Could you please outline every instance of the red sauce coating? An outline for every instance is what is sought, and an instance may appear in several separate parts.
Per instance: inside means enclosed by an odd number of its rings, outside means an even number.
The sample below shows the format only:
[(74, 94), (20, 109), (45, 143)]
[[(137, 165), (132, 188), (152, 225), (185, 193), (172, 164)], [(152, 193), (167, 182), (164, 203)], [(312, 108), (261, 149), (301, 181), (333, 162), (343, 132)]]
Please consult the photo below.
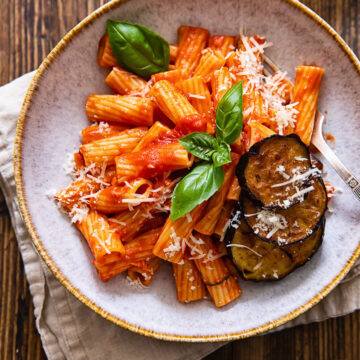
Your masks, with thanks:
[(197, 114), (192, 114), (194, 115), (189, 115), (182, 118), (179, 121), (175, 128), (179, 133), (185, 135), (194, 132), (201, 132), (205, 131), (207, 122), (205, 117), (202, 116)]
[(172, 143), (181, 138), (193, 132), (201, 132), (205, 131), (207, 121), (203, 116), (196, 114), (192, 115), (186, 116), (180, 119), (175, 128), (170, 130), (162, 136), (157, 139), (148, 146), (151, 146), (161, 144), (168, 144)]
[[(146, 149), (142, 151), (123, 155), (134, 165), (139, 168), (139, 172), (137, 176), (146, 178), (150, 178), (168, 171), (173, 171), (181, 169), (185, 167), (184, 164), (178, 165), (179, 161), (169, 145), (173, 142), (173, 143), (178, 140), (176, 139), (165, 138), (163, 142), (155, 144), (149, 145)], [(174, 145), (174, 150), (179, 148)]]
[(330, 134), (326, 134), (325, 139), (327, 140), (325, 141), (330, 141), (335, 142), (335, 139), (334, 135)]

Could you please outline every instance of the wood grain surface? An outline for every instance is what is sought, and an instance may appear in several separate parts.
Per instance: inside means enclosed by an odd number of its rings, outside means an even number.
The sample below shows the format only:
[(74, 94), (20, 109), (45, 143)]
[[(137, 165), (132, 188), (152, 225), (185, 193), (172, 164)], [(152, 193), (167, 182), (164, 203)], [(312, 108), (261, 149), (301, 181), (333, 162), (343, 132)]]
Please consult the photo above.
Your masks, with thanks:
[[(107, 1), (101, 0), (0, 0), (0, 86), (21, 75), (36, 68), (64, 34), (86, 16)], [(270, 359), (296, 359), (309, 360), (313, 359), (360, 360), (360, 312), (356, 312), (351, 315), (314, 324), (294, 328), (276, 333), (233, 342), (208, 356), (205, 360), (218, 360), (243, 359), (247, 360)], [(41, 347), (41, 341), (36, 329), (32, 302), (24, 272), (21, 258), (11, 225), (7, 207), (0, 192), (0, 360), (24, 359), (31, 360), (47, 359)], [(303, 1), (336, 29), (355, 52), (359, 56), (360, 44), (360, 3), (356, 0), (307, 0)]]

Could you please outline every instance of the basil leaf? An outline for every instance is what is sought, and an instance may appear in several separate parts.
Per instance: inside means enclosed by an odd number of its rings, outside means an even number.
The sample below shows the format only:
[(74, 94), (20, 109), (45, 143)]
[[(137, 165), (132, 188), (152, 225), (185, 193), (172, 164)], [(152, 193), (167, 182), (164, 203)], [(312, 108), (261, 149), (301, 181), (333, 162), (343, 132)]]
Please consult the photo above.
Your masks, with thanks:
[(230, 151), (230, 147), (228, 144), (224, 143), (222, 143), (219, 147), (217, 151), (212, 154), (212, 160), (215, 167), (218, 167), (231, 162)]
[(130, 23), (107, 20), (107, 31), (109, 38), (111, 48), (118, 63), (127, 70), (147, 79), (153, 74), (160, 72), (167, 71), (169, 66), (170, 54), (168, 42), (159, 35), (144, 26)]
[(230, 145), (238, 138), (242, 129), (243, 123), (243, 96), (242, 81), (241, 81), (228, 90), (223, 97), (219, 103), (216, 110), (216, 136), (219, 141), (223, 141)]
[(187, 151), (201, 159), (205, 160), (210, 161), (213, 153), (218, 150), (218, 143), (214, 137), (206, 133), (198, 132), (193, 132), (182, 138), (178, 140), (184, 147)]
[(216, 167), (211, 163), (207, 162), (203, 162), (192, 169), (175, 187), (172, 199), (171, 214), (171, 220), (174, 221), (180, 218), (195, 208), (195, 207), (211, 197), (220, 187), (224, 180), (224, 172), (222, 167)]

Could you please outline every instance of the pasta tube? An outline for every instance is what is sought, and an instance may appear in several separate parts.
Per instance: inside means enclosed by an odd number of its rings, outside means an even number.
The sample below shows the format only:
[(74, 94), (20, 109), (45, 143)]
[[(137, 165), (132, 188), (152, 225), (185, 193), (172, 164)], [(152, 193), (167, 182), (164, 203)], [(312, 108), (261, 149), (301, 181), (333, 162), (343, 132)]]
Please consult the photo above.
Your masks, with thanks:
[(165, 80), (161, 80), (156, 82), (150, 91), (150, 95), (154, 97), (157, 105), (164, 114), (171, 120), (176, 124), (184, 117), (199, 114), (196, 110), (184, 96), (176, 89), (174, 85), (169, 82)]
[(104, 67), (111, 67), (116, 66), (118, 65), (116, 60), (111, 49), (109, 38), (107, 34), (106, 34), (100, 39), (99, 43), (97, 59), (99, 66)]
[(96, 261), (100, 261), (103, 263), (108, 263), (110, 255), (120, 256), (126, 252), (118, 234), (111, 230), (108, 222), (105, 216), (94, 210), (89, 210), (85, 217), (81, 221), (77, 221), (76, 225), (87, 241), (94, 256)]
[(149, 180), (138, 178), (128, 183), (121, 186), (115, 185), (108, 187), (98, 192), (95, 197), (90, 198), (90, 207), (103, 213), (107, 214), (111, 214), (120, 212), (128, 209), (128, 203), (125, 201), (131, 199), (137, 200), (141, 200), (148, 199), (150, 194), (152, 184)]
[(218, 52), (216, 52), (211, 49), (207, 48), (202, 53), (199, 63), (194, 72), (193, 76), (198, 76), (203, 78), (206, 83), (210, 80), (211, 73), (225, 65), (225, 58)]
[(232, 86), (232, 81), (230, 73), (228, 68), (226, 67), (222, 67), (221, 69), (214, 71), (211, 77), (211, 81), (212, 97), (215, 109), (224, 95)]
[(213, 50), (220, 53), (223, 57), (226, 57), (229, 53), (230, 52), (235, 50), (236, 49), (237, 37), (233, 36), (229, 36), (215, 35), (216, 36), (211, 36), (209, 39), (209, 43), (208, 47)]
[(143, 98), (130, 96), (110, 95), (90, 95), (86, 103), (86, 112), (87, 116), (90, 121), (98, 121), (113, 122), (136, 126), (142, 125), (145, 126), (151, 126), (153, 123), (153, 114), (154, 108), (151, 100), (147, 98)]
[(81, 131), (81, 133), (83, 140), (83, 144), (86, 144), (96, 140), (98, 140), (117, 135), (122, 131), (128, 129), (128, 126), (119, 124), (120, 125), (110, 125), (106, 123), (101, 123), (100, 125), (96, 124), (93, 125), (86, 128)]
[(113, 89), (116, 92), (121, 95), (126, 95), (134, 93), (141, 93), (145, 94), (145, 91), (147, 86), (147, 82), (138, 76), (127, 71), (118, 66), (112, 68), (112, 70), (106, 78), (105, 81), (109, 87)]
[(199, 272), (196, 267), (194, 261), (184, 258), (182, 264), (172, 263), (175, 278), (177, 294), (177, 298), (179, 302), (188, 302), (200, 300), (204, 298), (206, 294), (206, 291)]
[(188, 26), (181, 26), (178, 30), (178, 41), (179, 43), (177, 57), (175, 63), (176, 68), (181, 69), (183, 73), (185, 78), (189, 77), (196, 67), (200, 59), (202, 51), (206, 46), (209, 36), (209, 31), (205, 29), (201, 28), (194, 27)]
[(193, 164), (193, 156), (186, 151), (180, 143), (174, 142), (176, 143), (152, 145), (140, 151), (129, 154), (122, 154), (116, 158), (116, 165), (118, 182), (120, 182), (138, 177), (143, 177), (147, 178), (156, 176), (165, 172), (188, 168)]
[(311, 66), (298, 66), (297, 68), (294, 86), (294, 96), (293, 103), (296, 104), (296, 109), (298, 110), (295, 133), (299, 135), (301, 139), (306, 145), (310, 144), (313, 129), (318, 97), (322, 78), (324, 71), (322, 68)]
[(130, 129), (123, 131), (117, 135), (94, 141), (80, 146), (80, 153), (83, 155), (86, 166), (90, 165), (92, 163), (107, 164), (107, 165), (115, 163), (115, 158), (121, 154), (131, 152), (145, 135), (147, 131), (146, 128), (139, 127), (139, 128)]
[(194, 225), (201, 215), (203, 210), (206, 205), (205, 201), (190, 212), (188, 215), (176, 220), (177, 221), (172, 222), (170, 216), (168, 218), (164, 226), (157, 242), (153, 250), (153, 254), (163, 259), (174, 263), (178, 263), (182, 260), (186, 243), (184, 242), (191, 234)]
[(200, 77), (192, 77), (192, 78), (182, 81), (176, 85), (189, 99), (190, 102), (198, 112), (201, 115), (206, 119), (206, 128), (208, 133), (213, 134), (215, 133), (215, 115), (211, 97), (209, 90), (203, 79)]

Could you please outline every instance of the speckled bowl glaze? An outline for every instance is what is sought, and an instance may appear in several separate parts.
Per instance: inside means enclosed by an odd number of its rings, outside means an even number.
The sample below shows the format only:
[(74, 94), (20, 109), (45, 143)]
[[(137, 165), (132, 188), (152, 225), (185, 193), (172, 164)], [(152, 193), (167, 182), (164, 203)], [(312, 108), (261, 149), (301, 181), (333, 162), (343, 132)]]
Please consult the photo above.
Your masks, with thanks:
[[(105, 283), (99, 279), (93, 266), (90, 250), (78, 231), (46, 196), (47, 190), (64, 188), (70, 181), (62, 169), (67, 154), (80, 144), (80, 130), (88, 125), (84, 107), (87, 96), (92, 93), (111, 93), (104, 82), (107, 71), (97, 66), (96, 57), (98, 41), (105, 29), (105, 23), (108, 18), (140, 23), (153, 29), (171, 42), (175, 42), (178, 25), (187, 24), (206, 27), (214, 34), (238, 34), (241, 27), (246, 34), (258, 34), (266, 36), (274, 45), (266, 51), (269, 56), (294, 78), (296, 64), (315, 63), (326, 70), (319, 101), (319, 110), (328, 111), (326, 131), (336, 135), (336, 152), (346, 165), (359, 175), (360, 133), (360, 90), (359, 62), (343, 41), (325, 22), (303, 5), (294, 0), (224, 0), (220, 1), (202, 0), (131, 0), (126, 2), (117, 0), (105, 5), (87, 18), (70, 32), (48, 56), (40, 67), (28, 91), (19, 120), (15, 152), (15, 165), (18, 196), (23, 216), (36, 248), (59, 281), (76, 297), (105, 318), (132, 331), (162, 339), (184, 341), (214, 341), (234, 339), (261, 333), (289, 321), (314, 305), (333, 289), (350, 268), (360, 252), (360, 205), (346, 188), (343, 194), (332, 201), (334, 213), (328, 216), (325, 239), (322, 247), (310, 262), (279, 282), (263, 283), (241, 282), (243, 293), (240, 298), (224, 308), (218, 309), (208, 300), (183, 305), (177, 301), (171, 268), (165, 263), (149, 289), (141, 290), (129, 286), (121, 275)], [(331, 168), (327, 166), (328, 178), (335, 186), (344, 186)]]

